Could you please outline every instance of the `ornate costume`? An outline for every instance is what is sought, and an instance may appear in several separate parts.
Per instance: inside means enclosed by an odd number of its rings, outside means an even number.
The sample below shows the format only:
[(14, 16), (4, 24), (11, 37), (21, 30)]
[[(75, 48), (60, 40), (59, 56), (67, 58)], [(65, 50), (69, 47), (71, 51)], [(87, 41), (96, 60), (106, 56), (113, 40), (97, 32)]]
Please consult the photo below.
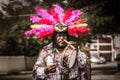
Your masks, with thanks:
[[(62, 54), (58, 52), (58, 50), (55, 52), (53, 52), (52, 42), (51, 44), (50, 42), (50, 44), (46, 46), (42, 49), (41, 53), (38, 58), (36, 62), (33, 70), (34, 72), (34, 77), (36, 78), (40, 78), (50, 80), (66, 80), (62, 78), (64, 77), (63, 74), (61, 74), (61, 71), (63, 68), (61, 64), (60, 65), (61, 59)], [(86, 70), (87, 66), (86, 65), (87, 57), (84, 53), (79, 50), (77, 54), (77, 57), (75, 63), (72, 68), (69, 68), (69, 79), (67, 80), (90, 80), (88, 79), (87, 68)], [(55, 55), (55, 62), (57, 65), (56, 72), (52, 73), (49, 73), (47, 76), (44, 72), (44, 68), (43, 67), (47, 65), (47, 64), (50, 60), (51, 59), (47, 57), (50, 56), (52, 57), (50, 58), (54, 58), (53, 56)], [(67, 51), (66, 50), (66, 48), (65, 48), (63, 52)]]
[[(45, 38), (45, 37), (53, 35), (56, 31), (59, 32), (65, 31), (67, 29), (69, 35), (71, 35), (75, 37), (78, 37), (80, 33), (81, 34), (84, 34), (88, 32), (89, 31), (89, 27), (86, 26), (88, 26), (87, 22), (86, 24), (84, 19), (79, 19), (80, 17), (83, 13), (82, 11), (78, 10), (74, 10), (71, 8), (65, 11), (64, 10), (63, 8), (58, 5), (53, 5), (54, 8), (53, 9), (51, 8), (47, 10), (43, 9), (39, 7), (36, 7), (35, 9), (39, 16), (33, 15), (30, 17), (30, 20), (35, 24), (31, 25), (31, 27), (32, 29), (26, 31), (25, 34), (28, 35), (34, 35), (38, 38)], [(62, 28), (61, 26), (59, 27), (56, 25), (61, 25), (62, 23)]]
[[(70, 46), (75, 49), (71, 49), (70, 50), (68, 46), (64, 49), (62, 53), (61, 53), (57, 50), (58, 49), (53, 47), (53, 43), (50, 43), (50, 44), (44, 47), (41, 52), (34, 66), (33, 73), (33, 75), (34, 79), (47, 80), (90, 80), (87, 73), (87, 57), (84, 53), (79, 50), (79, 47), (75, 48), (72, 45)], [(35, 24), (31, 25), (31, 27), (32, 29), (26, 31), (25, 34), (28, 35), (34, 35), (38, 38), (45, 38), (49, 36), (51, 36), (55, 34), (55, 32), (60, 33), (64, 32), (68, 32), (68, 34), (72, 36), (77, 37), (80, 35), (78, 34), (83, 34), (88, 33), (89, 29), (88, 24), (84, 22), (86, 21), (84, 19), (80, 19), (80, 17), (83, 13), (82, 11), (78, 10), (74, 10), (71, 8), (65, 11), (64, 10), (61, 6), (55, 4), (55, 5), (52, 6), (54, 7), (47, 10), (40, 8), (41, 7), (36, 7), (35, 9), (39, 15), (40, 16), (32, 15), (30, 18), (30, 20)], [(44, 70), (45, 67), (54, 63), (56, 64), (56, 70), (55, 72), (46, 74)], [(67, 49), (68, 50), (72, 52), (68, 52), (69, 53), (67, 61), (65, 60), (64, 59), (65, 53), (67, 53)], [(72, 57), (73, 59), (71, 59)], [(74, 58), (73, 57), (74, 55)]]

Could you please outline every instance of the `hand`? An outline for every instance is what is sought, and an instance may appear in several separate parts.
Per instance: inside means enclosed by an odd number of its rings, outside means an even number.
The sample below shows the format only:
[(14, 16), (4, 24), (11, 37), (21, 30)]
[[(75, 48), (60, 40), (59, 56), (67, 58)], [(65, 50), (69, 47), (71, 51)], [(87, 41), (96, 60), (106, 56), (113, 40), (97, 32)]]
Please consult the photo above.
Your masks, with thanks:
[(55, 72), (56, 70), (56, 64), (51, 64), (53, 65), (50, 65), (44, 68), (44, 71), (46, 74)]
[(69, 68), (65, 68), (65, 67), (61, 69), (61, 73), (65, 75), (69, 74), (70, 71)]
[(63, 61), (67, 63), (68, 61), (68, 55), (66, 55), (67, 56), (64, 56), (63, 60), (65, 60)]

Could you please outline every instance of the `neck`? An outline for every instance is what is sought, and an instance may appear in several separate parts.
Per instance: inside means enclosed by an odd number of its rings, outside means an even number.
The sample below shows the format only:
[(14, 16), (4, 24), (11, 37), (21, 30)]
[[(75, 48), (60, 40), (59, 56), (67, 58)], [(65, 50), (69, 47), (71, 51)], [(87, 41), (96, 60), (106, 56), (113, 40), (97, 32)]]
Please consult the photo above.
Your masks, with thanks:
[(57, 47), (56, 47), (60, 53), (62, 53), (64, 49), (65, 48)]

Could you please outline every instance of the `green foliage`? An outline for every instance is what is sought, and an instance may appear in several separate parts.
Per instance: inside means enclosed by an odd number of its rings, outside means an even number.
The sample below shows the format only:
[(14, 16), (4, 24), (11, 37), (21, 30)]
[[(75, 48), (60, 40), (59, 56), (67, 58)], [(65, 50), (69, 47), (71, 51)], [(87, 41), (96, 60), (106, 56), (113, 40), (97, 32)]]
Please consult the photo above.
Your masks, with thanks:
[[(15, 23), (12, 27), (9, 27), (11, 28), (7, 30), (9, 31), (4, 32), (4, 34), (5, 35), (1, 36), (1, 40), (2, 40), (5, 42), (2, 46), (1, 44), (2, 49), (1, 47), (1, 52), (0, 54), (3, 55), (22, 55), (29, 56), (33, 56), (37, 55), (37, 54), (39, 50), (40, 46), (37, 42), (38, 41), (31, 38), (29, 39), (28, 40), (24, 33), (24, 31), (25, 31), (28, 26), (29, 28), (29, 24), (25, 23), (27, 22), (27, 20), (25, 20), (26, 22), (22, 21), (24, 22), (20, 21), (20, 23), (18, 20), (18, 24), (16, 21), (16, 25)], [(29, 21), (28, 23), (30, 23)]]
[(92, 3), (82, 8), (86, 14), (85, 17), (87, 18), (89, 26), (90, 26), (91, 30), (92, 33), (95, 34), (109, 34), (113, 35), (114, 34), (118, 34), (120, 31), (120, 23), (118, 23), (118, 19), (115, 18), (119, 16), (120, 16), (119, 14), (118, 16), (120, 6), (119, 5), (117, 1), (99, 0), (101, 1), (92, 0), (94, 1), (90, 2)]
[(4, 10), (4, 14), (1, 10), (0, 14), (2, 17), (0, 19), (1, 20), (0, 23), (1, 24), (0, 27), (0, 35), (1, 33), (0, 40), (0, 55), (18, 55), (33, 56), (37, 55), (38, 52), (40, 48), (40, 46), (37, 42), (37, 40), (30, 38), (31, 39), (27, 39), (24, 33), (24, 31), (29, 29), (31, 27), (29, 27), (31, 23), (29, 20), (29, 15), (36, 11), (32, 11), (34, 10), (34, 6), (38, 5), (39, 1), (38, 3), (39, 0), (30, 1), (28, 0), (23, 0), (25, 1), (19, 0), (10, 0), (9, 3), (10, 4), (3, 4), (1, 5), (3, 10)]
[(94, 38), (92, 37), (93, 33), (94, 35), (99, 34), (116, 34), (120, 32), (120, 25), (119, 21), (120, 13), (119, 9), (120, 7), (119, 3), (117, 1), (101, 0), (9, 0), (9, 3), (7, 4), (2, 3), (1, 6), (3, 11), (0, 11), (0, 36), (0, 55), (23, 55), (30, 56), (37, 55), (38, 52), (44, 45), (48, 44), (51, 40), (51, 38), (50, 37), (45, 39), (45, 40), (40, 39), (36, 39), (36, 38), (32, 36), (28, 37), (24, 35), (24, 31), (30, 29), (31, 22), (29, 20), (29, 16), (32, 14), (36, 14), (35, 10), (34, 9), (35, 6), (39, 6), (44, 8), (48, 8), (52, 6), (52, 4), (56, 4), (55, 3), (59, 4), (65, 9), (72, 7), (75, 9), (80, 9), (86, 13), (82, 16), (82, 17), (86, 19), (87, 23), (89, 24), (90, 30), (92, 34), (92, 35), (85, 35), (80, 35), (78, 39), (73, 39), (75, 38), (71, 37), (71, 40), (76, 40), (80, 45), (80, 42), (90, 42), (90, 39)]
[[(114, 18), (114, 16), (111, 16), (105, 15), (103, 10), (102, 7), (97, 7), (97, 5), (92, 5), (91, 7), (89, 6), (84, 7), (83, 10), (85, 12), (86, 12), (84, 15), (87, 20), (87, 24), (88, 23), (91, 30), (91, 33), (96, 34), (108, 34), (113, 32), (110, 32), (111, 28), (109, 28), (110, 26), (115, 27), (112, 25), (112, 21)], [(107, 32), (106, 30), (107, 28)]]
[(91, 31), (92, 34), (111, 34), (111, 35), (120, 33), (120, 22), (119, 24), (120, 18), (119, 19), (120, 15), (120, 8), (119, 10), (120, 6), (118, 0), (116, 1), (110, 0), (112, 1), (108, 0), (66, 0), (69, 2), (65, 5), (67, 5), (67, 8), (72, 7), (75, 9), (82, 9), (80, 10), (84, 11), (84, 18), (86, 18), (88, 24), (89, 24)]

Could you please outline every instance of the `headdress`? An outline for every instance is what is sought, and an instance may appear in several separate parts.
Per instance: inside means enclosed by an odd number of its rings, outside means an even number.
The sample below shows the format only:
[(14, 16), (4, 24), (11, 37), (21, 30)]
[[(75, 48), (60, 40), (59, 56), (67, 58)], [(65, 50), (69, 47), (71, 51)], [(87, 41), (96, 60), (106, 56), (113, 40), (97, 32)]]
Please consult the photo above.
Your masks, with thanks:
[(88, 26), (87, 22), (86, 24), (84, 19), (80, 19), (80, 17), (83, 13), (82, 11), (78, 10), (74, 10), (71, 8), (70, 8), (65, 11), (64, 10), (62, 7), (56, 4), (55, 4), (52, 6), (54, 7), (47, 10), (43, 9), (39, 7), (35, 7), (35, 9), (38, 14), (39, 15), (34, 15), (30, 16), (30, 21), (34, 24), (32, 25), (31, 26), (32, 29), (25, 31), (25, 34), (28, 35), (34, 35), (38, 37), (39, 38), (44, 38), (50, 36), (54, 34), (54, 32), (63, 32), (67, 30), (68, 34), (74, 36), (74, 37), (78, 37), (79, 34), (83, 34), (89, 31), (89, 27), (86, 26)]

